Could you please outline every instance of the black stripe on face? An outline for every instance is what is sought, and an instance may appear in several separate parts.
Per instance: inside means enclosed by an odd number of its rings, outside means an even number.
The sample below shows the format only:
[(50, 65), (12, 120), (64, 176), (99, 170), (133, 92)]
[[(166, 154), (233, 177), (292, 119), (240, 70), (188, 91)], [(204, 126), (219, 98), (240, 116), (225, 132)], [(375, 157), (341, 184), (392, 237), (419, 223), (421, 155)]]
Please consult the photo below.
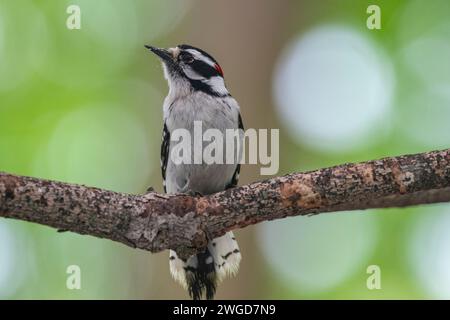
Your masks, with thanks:
[(203, 50), (196, 47), (190, 46), (192, 45), (183, 44), (182, 45), (178, 45), (179, 48), (183, 50), (187, 50), (190, 49), (195, 50), (199, 52), (203, 55), (209, 58), (215, 63), (217, 63), (217, 61), (209, 54)]
[(213, 67), (207, 63), (203, 61), (199, 60), (194, 60), (190, 65), (193, 70), (200, 75), (205, 78), (208, 79), (215, 76), (221, 76), (219, 72)]
[(200, 80), (195, 80), (187, 78), (195, 91), (201, 91), (209, 95), (217, 97), (227, 97), (231, 95), (229, 93), (221, 94), (213, 90), (212, 89), (209, 85), (205, 83)]

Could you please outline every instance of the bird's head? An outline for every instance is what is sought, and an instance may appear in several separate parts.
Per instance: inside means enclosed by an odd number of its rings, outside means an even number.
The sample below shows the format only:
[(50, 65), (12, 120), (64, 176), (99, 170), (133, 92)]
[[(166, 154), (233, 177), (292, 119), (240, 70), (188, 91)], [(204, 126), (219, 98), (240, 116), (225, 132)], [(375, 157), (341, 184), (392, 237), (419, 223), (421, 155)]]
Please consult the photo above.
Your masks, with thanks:
[(174, 48), (163, 49), (147, 45), (145, 47), (158, 56), (162, 62), (166, 79), (168, 80), (170, 90), (175, 94), (180, 94), (188, 90), (193, 91), (202, 91), (208, 94), (216, 96), (228, 96), (229, 94), (225, 86), (222, 69), (218, 63), (211, 55), (200, 49), (189, 45), (179, 45)]

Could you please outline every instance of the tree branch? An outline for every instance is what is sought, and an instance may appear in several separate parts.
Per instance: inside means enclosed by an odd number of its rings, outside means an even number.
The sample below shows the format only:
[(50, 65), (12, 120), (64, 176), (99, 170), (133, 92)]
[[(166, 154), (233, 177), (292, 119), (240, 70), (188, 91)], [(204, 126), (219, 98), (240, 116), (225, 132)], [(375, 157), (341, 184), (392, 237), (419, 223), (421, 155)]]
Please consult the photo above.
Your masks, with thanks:
[(450, 201), (450, 149), (442, 151), (395, 157), (355, 164), (347, 164), (304, 173), (297, 173), (271, 179), (201, 197), (193, 197), (185, 195), (169, 195), (152, 192), (142, 195), (133, 195), (103, 190), (84, 186), (0, 173), (0, 216), (33, 222), (57, 228), (120, 242), (130, 246), (156, 252), (169, 248), (177, 251), (184, 258), (206, 246), (209, 239), (219, 236), (232, 229), (241, 228), (264, 221), (299, 215), (307, 215), (335, 211), (407, 206)]

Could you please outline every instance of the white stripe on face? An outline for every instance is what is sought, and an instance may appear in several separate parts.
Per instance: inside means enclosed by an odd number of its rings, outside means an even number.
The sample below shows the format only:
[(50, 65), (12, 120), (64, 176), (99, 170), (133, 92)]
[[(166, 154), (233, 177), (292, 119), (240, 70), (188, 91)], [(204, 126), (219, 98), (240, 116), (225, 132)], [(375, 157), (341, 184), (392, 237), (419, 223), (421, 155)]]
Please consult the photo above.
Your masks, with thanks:
[(225, 86), (224, 80), (223, 78), (219, 76), (214, 76), (216, 77), (211, 77), (211, 78), (206, 80), (205, 82), (210, 86), (212, 90), (222, 95), (229, 93)]
[(204, 62), (208, 64), (213, 67), (215, 66), (215, 62), (210, 59), (210, 58), (205, 56), (201, 53), (194, 49), (187, 49), (186, 51), (193, 55), (196, 60), (199, 60)]
[(204, 77), (199, 74), (189, 66), (187, 66), (182, 69), (187, 77), (193, 80), (201, 80), (205, 79)]

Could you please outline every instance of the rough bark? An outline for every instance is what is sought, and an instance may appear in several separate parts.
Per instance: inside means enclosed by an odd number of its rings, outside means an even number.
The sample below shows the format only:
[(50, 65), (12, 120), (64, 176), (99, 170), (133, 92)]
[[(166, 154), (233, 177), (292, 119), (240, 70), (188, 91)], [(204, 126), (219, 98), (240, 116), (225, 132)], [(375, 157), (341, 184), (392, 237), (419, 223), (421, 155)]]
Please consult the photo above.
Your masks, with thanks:
[(131, 195), (78, 185), (0, 173), (0, 216), (28, 221), (66, 230), (121, 242), (129, 246), (156, 252), (169, 248), (177, 251), (184, 258), (204, 247), (209, 239), (219, 236), (232, 229), (241, 228), (264, 221), (299, 215), (309, 215), (324, 212), (376, 208), (397, 207), (450, 201), (450, 149), (419, 154), (402, 156), (354, 164), (347, 164), (304, 173), (295, 173), (201, 197), (182, 195), (169, 195), (152, 192), (142, 195)]

